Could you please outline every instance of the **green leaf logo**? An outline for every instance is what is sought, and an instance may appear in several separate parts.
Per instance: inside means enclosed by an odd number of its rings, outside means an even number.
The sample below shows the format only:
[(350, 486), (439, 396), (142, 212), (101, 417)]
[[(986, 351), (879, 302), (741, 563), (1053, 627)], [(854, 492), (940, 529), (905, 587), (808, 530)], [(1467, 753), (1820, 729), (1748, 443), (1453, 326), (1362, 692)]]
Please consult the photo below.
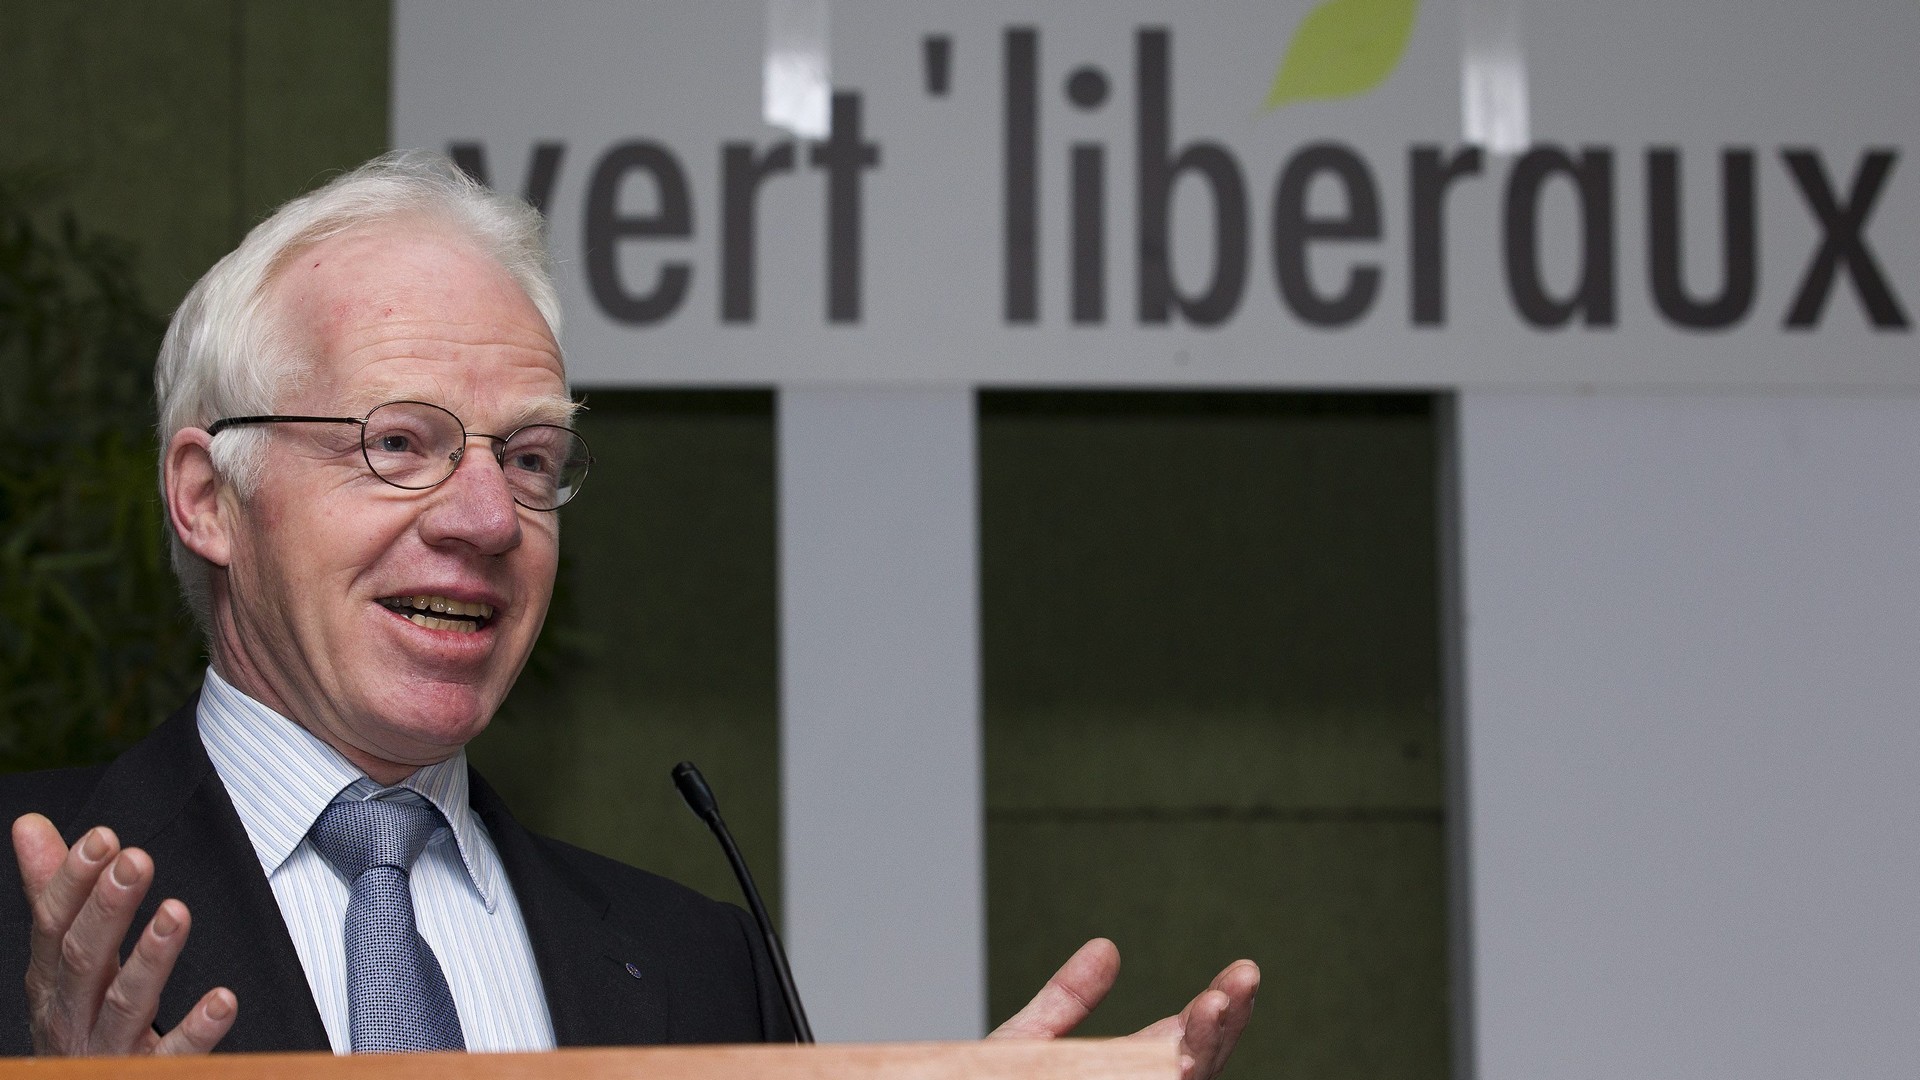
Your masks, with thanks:
[(1400, 62), (1415, 23), (1420, 0), (1327, 0), (1302, 18), (1276, 73), (1264, 106), (1268, 111), (1301, 100), (1345, 98), (1363, 94), (1383, 83)]

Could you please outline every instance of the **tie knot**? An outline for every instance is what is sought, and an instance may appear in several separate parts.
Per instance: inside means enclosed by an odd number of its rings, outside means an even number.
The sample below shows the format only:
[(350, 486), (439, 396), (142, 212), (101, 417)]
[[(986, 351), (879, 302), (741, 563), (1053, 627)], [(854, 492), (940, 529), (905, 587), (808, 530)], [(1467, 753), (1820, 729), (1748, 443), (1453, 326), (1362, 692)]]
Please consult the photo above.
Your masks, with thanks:
[(374, 866), (388, 866), (407, 873), (443, 820), (435, 807), (424, 801), (375, 799), (362, 801), (334, 801), (321, 813), (309, 833), (318, 851), (351, 883)]

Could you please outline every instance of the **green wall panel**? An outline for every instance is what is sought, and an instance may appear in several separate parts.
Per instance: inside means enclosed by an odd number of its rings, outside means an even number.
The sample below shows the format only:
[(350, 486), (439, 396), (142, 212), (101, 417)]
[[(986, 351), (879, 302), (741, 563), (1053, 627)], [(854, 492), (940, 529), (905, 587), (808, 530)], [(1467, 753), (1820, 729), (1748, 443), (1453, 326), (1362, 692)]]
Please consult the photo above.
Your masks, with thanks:
[(132, 243), (143, 288), (153, 305), (164, 311), (261, 216), (329, 173), (351, 167), (386, 148), (391, 18), (386, 0), (349, 0), (313, 5), (254, 0), (102, 0), (84, 3), (0, 2), (0, 169), (37, 174), (53, 183), (48, 210), (70, 209), (90, 227)]
[(1177, 1006), (1230, 959), (1247, 954), (1262, 962), (1266, 979), (1252, 1030), (1230, 1077), (1438, 1077), (1447, 1074), (1446, 896), (1439, 669), (1435, 427), (1430, 400), (1416, 395), (998, 392), (981, 395), (980, 463), (990, 1008), (996, 1020), (1016, 1010), (1071, 948), (1095, 933), (1116, 938), (1125, 960), (1120, 990), (1094, 1020), (1096, 1032), (1130, 1031)]
[(1032, 994), (1064, 957), (1090, 936), (1109, 936), (1120, 946), (1123, 964), (1119, 984), (1086, 1027), (1087, 1034), (1121, 1034), (1146, 1025), (1181, 1004), (1231, 959), (1250, 954), (1262, 963), (1263, 985), (1252, 1023), (1226, 1076), (1243, 1078), (1413, 1078), (1446, 1074), (1445, 925), (1435, 908), (1445, 877), (1440, 822), (1433, 819), (1336, 821), (1131, 819), (1033, 820), (995, 815), (988, 828), (991, 985), (996, 1021)]
[(125, 0), (88, 3), (0, 2), (0, 120), (7, 168), (49, 173), (57, 185), (53, 205), (71, 207), (88, 226), (137, 245), (142, 286), (157, 307), (170, 308), (193, 280), (231, 246), (235, 191), (235, 118), (234, 5), (224, 0), (148, 4)]
[(287, 3), (282, 0), (248, 0), (238, 6), (238, 52), (240, 75), (239, 158), (236, 233), (251, 227), (286, 199), (388, 149), (391, 50), (388, 0), (329, 0), (325, 3)]

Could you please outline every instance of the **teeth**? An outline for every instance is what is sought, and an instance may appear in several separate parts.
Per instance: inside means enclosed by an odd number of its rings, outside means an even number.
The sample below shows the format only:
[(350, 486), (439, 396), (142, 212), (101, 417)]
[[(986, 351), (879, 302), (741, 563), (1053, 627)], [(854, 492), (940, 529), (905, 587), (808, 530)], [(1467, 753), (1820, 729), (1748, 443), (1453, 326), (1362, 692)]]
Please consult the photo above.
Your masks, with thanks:
[(479, 628), (477, 624), (460, 620), (449, 620), (416, 613), (407, 617), (414, 624), (430, 629), (450, 631), (458, 633), (475, 633)]
[(461, 615), (489, 620), (495, 614), (492, 605), (476, 602), (464, 602), (441, 596), (419, 595), (397, 597), (386, 602), (390, 605), (405, 608), (410, 607), (417, 612), (438, 614)]

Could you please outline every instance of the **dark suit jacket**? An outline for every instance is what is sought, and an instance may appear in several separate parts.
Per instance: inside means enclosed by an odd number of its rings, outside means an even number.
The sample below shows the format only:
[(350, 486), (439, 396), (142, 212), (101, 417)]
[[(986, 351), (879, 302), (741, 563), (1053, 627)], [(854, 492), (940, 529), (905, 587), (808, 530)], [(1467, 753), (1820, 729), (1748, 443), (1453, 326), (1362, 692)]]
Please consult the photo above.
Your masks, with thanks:
[[(642, 871), (530, 832), (515, 820), (489, 785), (473, 773), (469, 800), (494, 840), (522, 910), (560, 1046), (748, 1042), (791, 1039), (791, 1031), (767, 958), (744, 912)], [(231, 800), (205, 752), (191, 703), (110, 765), (0, 777), (0, 823), (34, 810), (50, 817), (70, 842), (96, 824), (113, 827), (124, 846), (140, 846), (153, 857), (157, 877), (127, 939), (128, 948), (163, 898), (179, 898), (193, 914), (192, 934), (163, 995), (156, 1025), (169, 1031), (208, 989), (224, 984), (239, 997), (239, 1018), (219, 1048), (228, 1051), (327, 1050), (328, 1040), (286, 925)], [(0, 844), (0, 1055), (31, 1053), (23, 983), (31, 924), (10, 844)]]

